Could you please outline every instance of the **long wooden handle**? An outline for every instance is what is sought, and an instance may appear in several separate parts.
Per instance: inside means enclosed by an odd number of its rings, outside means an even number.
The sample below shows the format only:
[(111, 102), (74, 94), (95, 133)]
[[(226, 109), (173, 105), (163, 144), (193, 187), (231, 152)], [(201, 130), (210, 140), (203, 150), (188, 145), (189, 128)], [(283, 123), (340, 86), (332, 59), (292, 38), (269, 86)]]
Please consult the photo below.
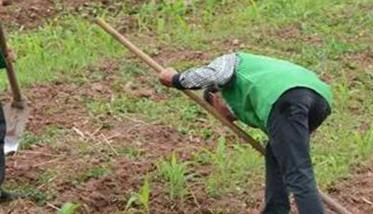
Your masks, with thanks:
[[(217, 119), (222, 122), (225, 126), (229, 127), (240, 139), (249, 144), (256, 150), (260, 153), (264, 155), (264, 149), (260, 143), (259, 143), (246, 133), (246, 132), (236, 125), (230, 122), (225, 118), (218, 112), (212, 106), (195, 94), (190, 91), (183, 91), (187, 96), (196, 102), (202, 107), (210, 113)], [(159, 64), (129, 41), (129, 40), (104, 21), (101, 19), (96, 19), (95, 22), (102, 28), (116, 39), (130, 50), (140, 58), (151, 67), (158, 73), (162, 72), (165, 69)], [(333, 209), (340, 214), (352, 214), (326, 194), (319, 191), (321, 197), (325, 203), (329, 205)]]
[(8, 79), (10, 84), (13, 95), (13, 101), (12, 106), (17, 108), (22, 109), (25, 107), (18, 82), (17, 79), (12, 63), (7, 57), (8, 53), (6, 39), (2, 24), (0, 21), (0, 42), (1, 50), (5, 59), (4, 58), (5, 61)]

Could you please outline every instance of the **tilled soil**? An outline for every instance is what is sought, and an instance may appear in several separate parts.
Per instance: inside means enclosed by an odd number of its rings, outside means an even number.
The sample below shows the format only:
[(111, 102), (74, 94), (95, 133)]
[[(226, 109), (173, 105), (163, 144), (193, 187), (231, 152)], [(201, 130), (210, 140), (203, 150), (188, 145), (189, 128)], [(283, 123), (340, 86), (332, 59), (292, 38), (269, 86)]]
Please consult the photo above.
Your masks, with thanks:
[[(195, 152), (207, 146), (202, 140), (197, 140), (181, 134), (171, 127), (154, 123), (148, 123), (136, 118), (129, 118), (121, 121), (108, 116), (105, 121), (113, 126), (103, 128), (96, 124), (88, 112), (84, 104), (85, 98), (109, 98), (112, 90), (107, 82), (113, 80), (105, 77), (102, 81), (80, 85), (70, 84), (42, 85), (30, 88), (26, 93), (29, 98), (33, 108), (28, 130), (36, 135), (41, 134), (45, 131), (45, 127), (52, 126), (68, 131), (63, 139), (58, 139), (52, 144), (46, 144), (34, 145), (9, 158), (7, 163), (8, 181), (12, 183), (26, 183), (49, 195), (48, 201), (39, 204), (33, 200), (18, 200), (1, 209), (7, 213), (52, 213), (65, 202), (75, 202), (81, 205), (81, 213), (109, 213), (125, 210), (126, 203), (132, 192), (138, 191), (143, 183), (144, 175), (150, 174), (156, 170), (159, 159), (175, 152), (184, 160), (189, 160)], [(208, 196), (203, 183), (191, 182), (188, 193), (182, 201), (171, 201), (167, 194), (165, 183), (156, 176), (151, 179), (152, 188), (150, 205), (152, 213), (259, 213), (263, 202), (263, 184), (259, 183), (255, 188), (242, 195), (228, 195), (215, 198)], [(355, 213), (368, 213), (373, 212), (372, 199), (373, 191), (372, 172), (369, 168), (357, 172), (354, 176), (338, 184), (329, 190), (332, 195)], [(95, 166), (105, 166), (112, 171), (106, 176), (84, 178), (81, 182), (82, 173)], [(112, 151), (119, 151), (123, 146), (137, 149), (141, 158), (131, 158), (118, 155)], [(55, 177), (48, 183), (41, 183), (40, 178), (51, 169), (64, 172)], [(209, 168), (205, 166), (196, 169), (197, 174), (205, 176), (209, 174)], [(86, 154), (78, 151), (80, 145), (75, 145), (77, 141), (90, 148)], [(159, 99), (159, 96), (153, 93), (147, 99)], [(110, 145), (103, 142), (105, 138), (110, 138)], [(136, 208), (132, 208), (129, 212), (137, 213)], [(135, 89), (127, 93), (137, 94)], [(105, 159), (110, 158), (110, 163)]]
[[(154, 171), (158, 160), (175, 152), (184, 160), (190, 159), (193, 153), (206, 146), (200, 141), (192, 140), (170, 127), (158, 124), (154, 124), (135, 119), (120, 121), (113, 119), (111, 128), (98, 129), (85, 107), (82, 97), (97, 96), (89, 90), (84, 90), (92, 84), (78, 86), (71, 84), (58, 84), (30, 88), (26, 93), (33, 107), (32, 116), (27, 130), (35, 134), (42, 134), (45, 127), (52, 126), (69, 131), (64, 139), (60, 139), (50, 145), (46, 144), (34, 145), (27, 150), (23, 150), (8, 159), (7, 168), (9, 183), (26, 183), (51, 196), (47, 204), (39, 205), (31, 200), (19, 200), (10, 204), (3, 212), (22, 213), (27, 209), (27, 213), (53, 213), (55, 208), (69, 201), (81, 204), (81, 213), (109, 213), (125, 209), (126, 202), (132, 193), (139, 189), (143, 181), (143, 176)], [(164, 182), (156, 177), (152, 180), (151, 205), (152, 213), (198, 213), (202, 212), (209, 213), (216, 209), (229, 213), (245, 213), (248, 209), (257, 212), (260, 205), (260, 198), (254, 207), (249, 207), (244, 203), (237, 203), (241, 200), (237, 197), (209, 198), (202, 183), (194, 183), (186, 197), (183, 201), (172, 201), (168, 198)], [(141, 159), (134, 159), (118, 156), (114, 154), (108, 166), (112, 170), (109, 175), (96, 178), (89, 178), (77, 184), (73, 181), (80, 178), (79, 172), (83, 172), (96, 165), (107, 163), (104, 157), (99, 155), (117, 149), (123, 146), (129, 146), (136, 147), (141, 154)], [(92, 148), (100, 150), (105, 147), (102, 152), (95, 150), (86, 154), (81, 154), (74, 143), (77, 138), (82, 139), (84, 144), (101, 144)], [(40, 183), (41, 176), (51, 169), (65, 172), (53, 178), (49, 184)], [(103, 136), (111, 137), (111, 148), (98, 140)], [(104, 97), (112, 92), (108, 89), (99, 88), (104, 92), (99, 95)], [(261, 194), (260, 187), (255, 194)], [(102, 81), (99, 85), (109, 85)], [(209, 172), (199, 172), (204, 175)], [(73, 172), (78, 173), (76, 177)]]
[(373, 169), (368, 167), (364, 167), (361, 169), (355, 171), (354, 175), (347, 179), (338, 183), (334, 187), (330, 188), (331, 196), (333, 196), (345, 206), (349, 208), (352, 213), (362, 213), (366, 214), (373, 213)]
[(109, 4), (114, 1), (106, 0), (66, 0), (62, 1), (44, 0), (7, 0), (8, 4), (5, 6), (0, 6), (0, 17), (2, 22), (7, 25), (11, 23), (13, 26), (17, 26), (21, 28), (34, 28), (39, 26), (49, 19), (53, 17), (57, 14), (67, 11), (77, 12), (84, 8), (89, 6), (94, 3), (104, 5)]

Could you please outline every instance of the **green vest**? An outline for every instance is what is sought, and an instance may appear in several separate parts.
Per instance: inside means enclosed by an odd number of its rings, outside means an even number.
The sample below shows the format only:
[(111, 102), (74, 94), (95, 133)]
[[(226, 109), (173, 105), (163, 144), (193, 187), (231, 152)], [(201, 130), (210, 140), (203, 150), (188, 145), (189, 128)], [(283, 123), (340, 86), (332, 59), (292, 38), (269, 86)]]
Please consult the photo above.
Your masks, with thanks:
[(235, 70), (235, 75), (231, 83), (221, 91), (224, 99), (238, 118), (243, 122), (253, 127), (258, 128), (266, 132), (266, 128), (267, 122), (272, 106), (281, 95), (288, 90), (295, 87), (305, 87), (313, 90), (322, 96), (331, 104), (332, 98), (332, 94), (329, 86), (320, 80), (315, 73), (302, 67), (289, 62), (262, 56), (244, 53), (239, 53), (239, 63)]
[(0, 69), (6, 68), (5, 57), (3, 55), (1, 51), (0, 52)]

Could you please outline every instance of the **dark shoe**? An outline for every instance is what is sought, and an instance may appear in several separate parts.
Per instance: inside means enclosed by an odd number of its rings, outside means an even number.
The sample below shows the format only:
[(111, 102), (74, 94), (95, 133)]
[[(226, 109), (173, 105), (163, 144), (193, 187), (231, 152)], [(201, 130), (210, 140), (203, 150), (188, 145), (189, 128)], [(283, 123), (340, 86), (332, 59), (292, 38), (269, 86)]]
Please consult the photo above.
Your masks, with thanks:
[(19, 197), (20, 199), (20, 196), (16, 194), (7, 192), (3, 190), (0, 190), (0, 203), (7, 202), (18, 199)]

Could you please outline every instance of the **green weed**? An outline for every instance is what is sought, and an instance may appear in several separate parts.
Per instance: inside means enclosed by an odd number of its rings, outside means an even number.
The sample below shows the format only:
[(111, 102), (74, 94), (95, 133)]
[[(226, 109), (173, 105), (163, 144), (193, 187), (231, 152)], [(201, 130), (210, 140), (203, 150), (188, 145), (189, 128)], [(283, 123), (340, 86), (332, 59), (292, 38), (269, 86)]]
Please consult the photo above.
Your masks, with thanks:
[(34, 135), (33, 133), (28, 132), (24, 132), (21, 139), (20, 140), (20, 144), (22, 149), (27, 149), (31, 147), (33, 145), (39, 143), (43, 141), (43, 137)]
[(169, 195), (171, 199), (179, 198), (183, 198), (186, 192), (186, 165), (188, 164), (180, 162), (177, 157), (175, 153), (173, 153), (170, 160), (165, 160), (161, 161), (158, 167), (159, 170), (163, 178), (167, 181), (168, 185), (168, 189)]
[(135, 159), (141, 157), (143, 154), (143, 152), (135, 148), (127, 147), (122, 147), (124, 148), (119, 148), (118, 151), (119, 154), (130, 158), (133, 159)]
[(366, 160), (371, 158), (371, 155), (373, 151), (373, 125), (371, 125), (371, 128), (367, 130), (367, 131), (363, 133), (359, 133), (358, 131), (354, 131), (352, 134), (352, 142), (356, 144), (356, 150), (353, 152), (357, 155), (356, 156), (355, 162), (357, 163), (362, 162)]
[(90, 179), (97, 179), (99, 178), (107, 175), (110, 174), (111, 170), (106, 167), (98, 166), (90, 169), (86, 172), (80, 176), (79, 175), (79, 180), (83, 182), (84, 182)]
[(58, 211), (58, 214), (73, 214), (77, 212), (80, 207), (80, 205), (69, 202), (68, 202), (64, 204), (63, 205)]
[(57, 172), (53, 170), (49, 169), (43, 172), (43, 173), (39, 175), (37, 182), (42, 185), (43, 185), (47, 184), (51, 182), (56, 178), (57, 174)]
[(17, 187), (19, 190), (20, 195), (22, 195), (34, 201), (40, 206), (44, 205), (46, 202), (50, 200), (50, 196), (48, 195), (44, 192), (28, 184), (24, 186), (19, 186)]
[(44, 133), (40, 135), (36, 135), (28, 131), (25, 131), (20, 139), (20, 143), (21, 149), (29, 149), (32, 145), (37, 144), (50, 144), (58, 137), (65, 132), (64, 131), (64, 130), (50, 126), (46, 128)]
[(210, 155), (211, 160), (213, 165), (213, 170), (207, 181), (207, 190), (210, 195), (215, 197), (230, 191), (234, 191), (234, 189), (241, 189), (242, 185), (250, 185), (250, 181), (249, 183), (248, 180), (258, 176), (261, 169), (260, 165), (262, 162), (262, 158), (260, 157), (251, 150), (245, 146), (238, 145), (234, 145), (233, 149), (229, 150), (226, 145), (226, 140), (222, 136), (218, 141), (217, 149), (214, 153), (207, 151)]
[[(328, 135), (332, 137), (332, 139), (325, 139), (325, 135), (322, 143), (312, 144), (313, 150), (314, 150), (312, 158), (315, 166), (315, 170), (320, 184), (323, 186), (327, 186), (335, 182), (339, 178), (343, 178), (348, 176), (351, 167), (371, 161), (373, 159), (369, 156), (373, 152), (372, 139), (372, 133), (373, 129), (371, 128), (364, 132), (339, 130), (332, 130), (333, 135), (325, 126), (324, 131)], [(316, 139), (320, 139), (318, 135)]]
[(129, 209), (132, 205), (133, 203), (137, 203), (143, 207), (146, 214), (149, 214), (150, 212), (150, 204), (149, 206), (150, 200), (150, 193), (151, 189), (150, 188), (149, 181), (148, 177), (146, 177), (143, 185), (138, 193), (132, 193), (132, 194), (127, 203), (126, 208), (127, 209)]

